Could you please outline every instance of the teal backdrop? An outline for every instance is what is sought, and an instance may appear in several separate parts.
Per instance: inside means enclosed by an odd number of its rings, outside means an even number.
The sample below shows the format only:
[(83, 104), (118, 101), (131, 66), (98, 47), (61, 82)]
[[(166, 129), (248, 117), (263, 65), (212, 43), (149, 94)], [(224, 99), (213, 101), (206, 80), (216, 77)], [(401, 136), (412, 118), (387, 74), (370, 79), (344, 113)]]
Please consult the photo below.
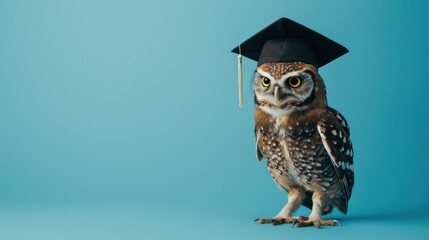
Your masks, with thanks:
[[(171, 1), (126, 0), (122, 1), (80, 0), (60, 1), (0, 0), (0, 239), (350, 239), (429, 239), (429, 160), (428, 156), (429, 118), (428, 81), (429, 57), (429, 1), (257, 1), (253, 0)], [(287, 200), (287, 195), (274, 185), (264, 162), (258, 163), (255, 156), (253, 108), (251, 83), (255, 62), (244, 59), (245, 109), (238, 109), (236, 55), (229, 52), (235, 46), (280, 17), (288, 17), (321, 33), (346, 46), (351, 52), (319, 70), (327, 85), (329, 104), (343, 113), (350, 125), (355, 152), (356, 183), (347, 216), (335, 211), (329, 216), (341, 220), (342, 227), (293, 229), (290, 225), (274, 226), (253, 224), (253, 218), (274, 216)], [(309, 214), (309, 210), (301, 208), (297, 214)]]

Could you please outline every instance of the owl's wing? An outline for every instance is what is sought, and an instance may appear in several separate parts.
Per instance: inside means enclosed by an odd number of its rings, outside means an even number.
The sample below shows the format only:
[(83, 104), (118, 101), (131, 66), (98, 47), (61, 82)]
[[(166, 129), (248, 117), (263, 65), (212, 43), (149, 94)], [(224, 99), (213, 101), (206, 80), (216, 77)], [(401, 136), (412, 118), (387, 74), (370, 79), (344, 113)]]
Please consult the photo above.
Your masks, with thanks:
[(256, 144), (255, 142), (256, 147), (255, 145), (256, 151), (256, 156), (258, 161), (261, 161), (263, 158), (264, 157), (260, 149), (259, 144), (259, 134), (255, 125), (255, 140)]
[(350, 131), (348, 123), (341, 113), (334, 109), (330, 107), (327, 107), (329, 113), (330, 113), (336, 117), (350, 138)]
[[(354, 182), (353, 148), (352, 143), (349, 137), (349, 130), (348, 125), (344, 117), (337, 111), (331, 108), (326, 112), (322, 117), (317, 126), (319, 132), (321, 136), (324, 147), (330, 157), (332, 164), (343, 187), (344, 192), (346, 196), (346, 202), (350, 199)], [(347, 210), (347, 202), (343, 209), (345, 213)]]

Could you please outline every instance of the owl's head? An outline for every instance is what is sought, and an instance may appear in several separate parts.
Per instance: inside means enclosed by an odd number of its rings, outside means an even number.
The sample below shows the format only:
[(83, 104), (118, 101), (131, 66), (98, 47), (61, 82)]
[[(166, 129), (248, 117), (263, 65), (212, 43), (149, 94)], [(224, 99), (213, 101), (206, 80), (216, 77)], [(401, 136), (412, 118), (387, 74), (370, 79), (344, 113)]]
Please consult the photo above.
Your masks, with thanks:
[(322, 107), (326, 106), (326, 91), (323, 81), (318, 73), (316, 68), (312, 65), (299, 62), (289, 62), (287, 63), (266, 63), (261, 65), (256, 69), (254, 79), (253, 85), (255, 96), (255, 104), (260, 107), (265, 111), (272, 114), (286, 114), (295, 111), (304, 110), (310, 107)]

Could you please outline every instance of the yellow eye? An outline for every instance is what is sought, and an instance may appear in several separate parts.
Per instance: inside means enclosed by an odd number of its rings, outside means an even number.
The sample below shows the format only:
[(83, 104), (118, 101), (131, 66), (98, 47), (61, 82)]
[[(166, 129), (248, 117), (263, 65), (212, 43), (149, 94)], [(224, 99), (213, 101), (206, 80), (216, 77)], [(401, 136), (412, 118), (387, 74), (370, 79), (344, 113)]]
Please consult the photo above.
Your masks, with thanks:
[(270, 79), (266, 77), (262, 77), (261, 80), (262, 86), (267, 87), (271, 86), (270, 85)]
[(288, 85), (293, 88), (296, 88), (300, 86), (301, 84), (301, 78), (297, 77), (290, 77), (288, 80)]

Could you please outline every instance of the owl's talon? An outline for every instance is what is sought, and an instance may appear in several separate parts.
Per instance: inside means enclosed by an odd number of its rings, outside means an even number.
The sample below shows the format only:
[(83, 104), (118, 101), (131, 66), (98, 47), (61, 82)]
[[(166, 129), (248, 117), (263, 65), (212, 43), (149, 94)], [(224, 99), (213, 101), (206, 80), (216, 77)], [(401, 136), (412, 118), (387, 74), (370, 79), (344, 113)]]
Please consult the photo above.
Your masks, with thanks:
[(262, 224), (271, 223), (272, 219), (268, 218), (257, 218), (253, 221), (256, 223)]
[(271, 223), (273, 225), (278, 225), (286, 223), (293, 223), (297, 221), (299, 221), (294, 217), (287, 217), (283, 218), (258, 218), (253, 221), (256, 223), (263, 224), (267, 224)]
[(340, 222), (337, 220), (324, 220), (318, 219), (314, 220), (306, 219), (308, 220), (300, 221), (298, 222), (293, 224), (293, 227), (302, 227), (313, 226), (317, 228), (320, 228), (320, 226), (336, 226), (336, 225), (340, 226)]
[(293, 222), (292, 227), (293, 229), (297, 223), (299, 223), (298, 219), (297, 221)]

